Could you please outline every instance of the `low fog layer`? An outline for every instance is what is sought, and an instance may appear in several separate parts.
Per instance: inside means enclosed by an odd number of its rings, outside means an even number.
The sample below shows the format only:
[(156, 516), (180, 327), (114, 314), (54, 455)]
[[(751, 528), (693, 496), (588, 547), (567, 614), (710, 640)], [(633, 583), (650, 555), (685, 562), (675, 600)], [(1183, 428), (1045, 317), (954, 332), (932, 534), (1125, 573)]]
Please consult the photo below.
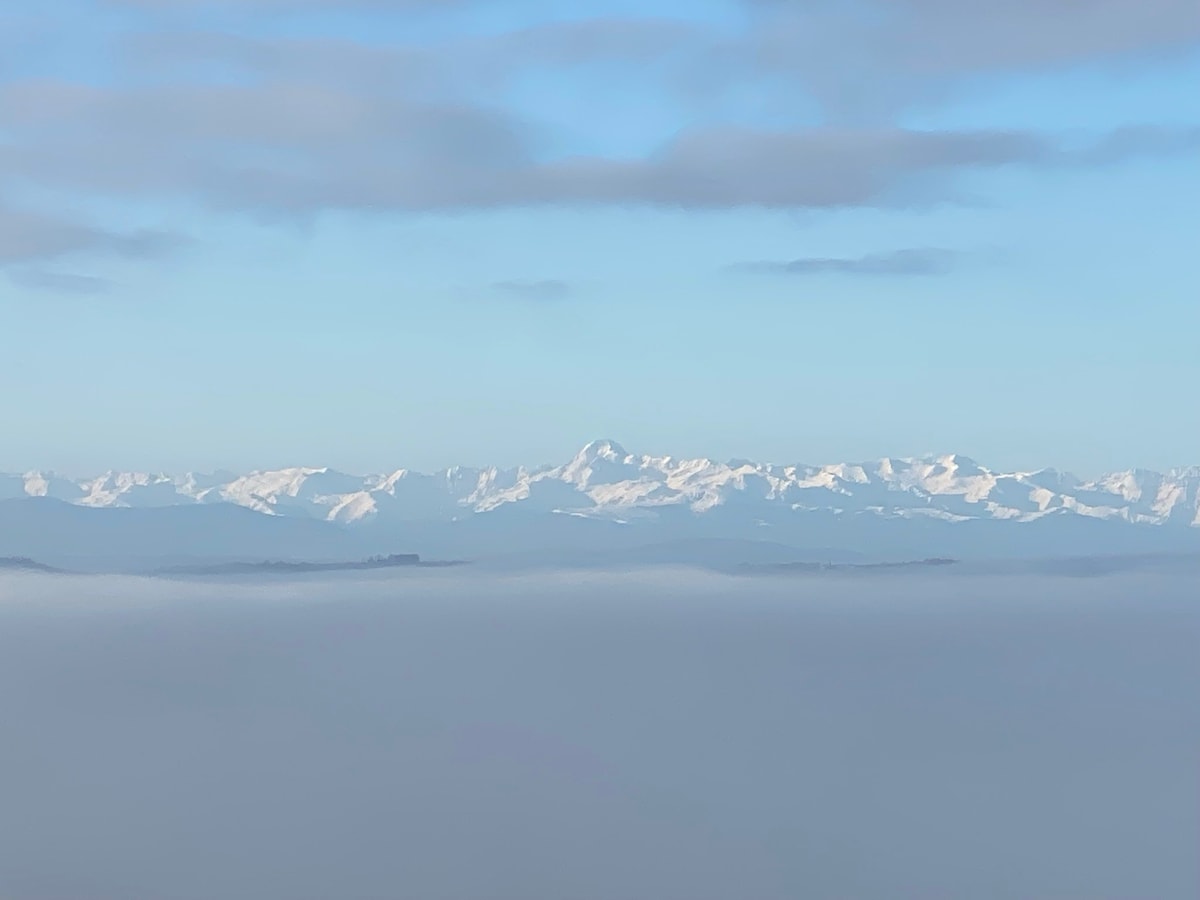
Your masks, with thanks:
[(1198, 893), (1200, 714), (1200, 618), (1192, 577), (739, 580), (690, 572), (493, 578), (459, 572), (248, 584), (176, 583), (146, 579), (0, 576), (0, 895), (17, 900), (69, 897), (254, 900), (545, 898), (602, 900), (770, 898), (1144, 898), (1192, 900)]

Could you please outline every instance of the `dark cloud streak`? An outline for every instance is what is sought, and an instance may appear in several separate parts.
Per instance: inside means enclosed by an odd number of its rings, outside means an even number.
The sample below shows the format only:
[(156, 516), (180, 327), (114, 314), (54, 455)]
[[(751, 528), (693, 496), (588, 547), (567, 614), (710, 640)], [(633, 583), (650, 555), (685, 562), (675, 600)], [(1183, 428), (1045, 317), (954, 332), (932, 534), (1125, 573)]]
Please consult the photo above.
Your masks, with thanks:
[(498, 282), (493, 285), (493, 289), (509, 297), (544, 302), (553, 302), (565, 300), (572, 295), (572, 286), (565, 281), (550, 279), (544, 280), (513, 280)]
[(152, 230), (119, 232), (54, 217), (0, 207), (0, 265), (46, 261), (84, 253), (98, 253), (138, 259), (156, 258), (168, 254), (183, 243), (184, 237), (169, 232)]
[(95, 295), (107, 293), (113, 286), (111, 281), (100, 277), (82, 274), (23, 268), (9, 272), (9, 280), (17, 286), (33, 290), (64, 294)]
[(948, 274), (960, 260), (960, 254), (950, 250), (930, 248), (913, 248), (871, 254), (855, 257), (807, 257), (786, 261), (759, 261), (736, 264), (733, 269), (740, 272), (760, 274), (795, 275), (906, 276), (932, 276)]

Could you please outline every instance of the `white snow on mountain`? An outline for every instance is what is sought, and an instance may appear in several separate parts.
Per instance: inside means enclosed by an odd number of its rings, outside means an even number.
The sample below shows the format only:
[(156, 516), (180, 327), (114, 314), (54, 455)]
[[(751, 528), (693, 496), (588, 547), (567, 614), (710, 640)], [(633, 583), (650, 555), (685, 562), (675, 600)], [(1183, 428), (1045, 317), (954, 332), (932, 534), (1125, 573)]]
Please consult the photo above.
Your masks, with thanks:
[(1200, 467), (1161, 473), (1137, 469), (1085, 482), (1051, 468), (1030, 472), (995, 472), (962, 455), (809, 466), (635, 455), (610, 439), (589, 443), (564, 465), (501, 470), (454, 468), (428, 475), (401, 469), (387, 474), (351, 475), (324, 468), (302, 467), (260, 472), (168, 475), (111, 472), (93, 478), (73, 479), (40, 472), (0, 476), (0, 499), (42, 495), (89, 507), (148, 507), (227, 502), (273, 516), (307, 517), (348, 524), (377, 520), (446, 520), (503, 509), (629, 519), (676, 507), (702, 516), (720, 510), (762, 517), (814, 511), (962, 521), (977, 519), (1030, 521), (1049, 515), (1069, 515), (1156, 525), (1200, 526)]

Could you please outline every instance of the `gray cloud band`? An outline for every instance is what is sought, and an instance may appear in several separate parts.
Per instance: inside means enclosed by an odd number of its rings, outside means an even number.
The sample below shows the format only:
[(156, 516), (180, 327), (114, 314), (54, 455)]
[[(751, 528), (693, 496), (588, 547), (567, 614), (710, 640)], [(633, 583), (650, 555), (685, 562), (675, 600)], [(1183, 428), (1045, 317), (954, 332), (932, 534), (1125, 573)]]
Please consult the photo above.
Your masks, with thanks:
[(460, 104), (428, 105), (388, 96), (306, 85), (194, 86), (132, 90), (104, 89), (57, 83), (27, 83), (0, 89), (0, 113), (12, 138), (0, 150), (3, 178), (112, 196), (187, 196), (213, 207), (301, 216), (329, 209), (390, 210), (461, 210), (512, 206), (634, 204), (702, 209), (743, 207), (808, 208), (918, 204), (946, 198), (952, 175), (968, 170), (1004, 166), (1077, 166), (1113, 162), (1143, 154), (1184, 152), (1200, 146), (1200, 129), (1133, 129), (1116, 132), (1080, 149), (1065, 149), (1044, 136), (1020, 131), (916, 131), (899, 128), (821, 128), (773, 132), (720, 127), (687, 131), (645, 158), (582, 157), (539, 159), (530, 127), (502, 111)]
[[(200, 32), (187, 26), (189, 12), (211, 7), (245, 10), (431, 10), (456, 5), (454, 0), (111, 0), (106, 4), (181, 15), (149, 19), (176, 30), (124, 37), (120, 55), (135, 77), (108, 88), (53, 80), (0, 81), (0, 195), (31, 187), (113, 199), (185, 200), (210, 208), (277, 217), (308, 217), (326, 210), (431, 211), (530, 206), (638, 205), (715, 210), (752, 206), (789, 209), (921, 205), (955, 199), (959, 175), (986, 168), (1104, 165), (1143, 155), (1193, 153), (1200, 145), (1200, 128), (1123, 129), (1071, 149), (1042, 134), (1017, 131), (913, 131), (895, 126), (889, 112), (971, 73), (1062, 65), (1095, 59), (1159, 58), (1200, 44), (1200, 6), (1192, 0), (1085, 0), (1069, 5), (1031, 0), (969, 5), (945, 0), (866, 0), (877, 16), (827, 0), (745, 0), (748, 26), (737, 35), (669, 19), (607, 18), (540, 25), (490, 37), (460, 38), (435, 46), (366, 46), (349, 40), (297, 39)], [(531, 67), (564, 67), (595, 61), (643, 66), (649, 85), (684, 92), (703, 125), (668, 139), (653, 153), (625, 158), (590, 155), (547, 157), (539, 126), (473, 100), (480, 86)], [(131, 235), (58, 217), (0, 209), (0, 265), (40, 262), (83, 252), (154, 255), (170, 243), (168, 236)], [(709, 101), (736, 83), (816, 97), (832, 126), (770, 132), (720, 126)], [(194, 81), (189, 64), (214, 64), (254, 75), (240, 85)]]

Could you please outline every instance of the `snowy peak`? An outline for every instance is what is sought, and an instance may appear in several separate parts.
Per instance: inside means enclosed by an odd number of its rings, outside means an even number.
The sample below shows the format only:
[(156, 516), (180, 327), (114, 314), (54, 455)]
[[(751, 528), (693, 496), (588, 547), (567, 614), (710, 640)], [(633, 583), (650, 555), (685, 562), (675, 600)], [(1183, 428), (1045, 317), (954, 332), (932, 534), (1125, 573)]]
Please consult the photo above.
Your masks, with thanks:
[(0, 498), (49, 497), (89, 507), (152, 507), (229, 502), (271, 516), (312, 518), (347, 524), (376, 521), (449, 521), (510, 508), (533, 513), (579, 515), (626, 521), (662, 515), (672, 509), (698, 516), (732, 517), (760, 524), (814, 512), (839, 515), (864, 514), (892, 518), (935, 518), (953, 522), (986, 519), (1030, 522), (1046, 516), (1070, 516), (1174, 527), (1200, 525), (1200, 467), (1160, 473), (1135, 468), (1085, 482), (1051, 468), (1028, 472), (1001, 473), (958, 454), (817, 465), (772, 465), (741, 459), (719, 462), (704, 458), (634, 455), (614, 440), (597, 440), (588, 444), (563, 465), (510, 469), (453, 467), (428, 475), (401, 468), (374, 475), (347, 474), (325, 467), (300, 467), (256, 472), (177, 475), (109, 472), (93, 478), (75, 479), (39, 472), (0, 476)]
[(569, 463), (562, 468), (562, 480), (585, 487), (596, 476), (609, 480), (624, 474), (630, 474), (638, 468), (631, 455), (619, 444), (610, 440), (601, 440), (591, 442), (581, 449)]
[(632, 457), (621, 445), (615, 441), (607, 439), (593, 441), (584, 446), (576, 455), (573, 462), (580, 462), (593, 463), (601, 460), (614, 461), (622, 461)]

